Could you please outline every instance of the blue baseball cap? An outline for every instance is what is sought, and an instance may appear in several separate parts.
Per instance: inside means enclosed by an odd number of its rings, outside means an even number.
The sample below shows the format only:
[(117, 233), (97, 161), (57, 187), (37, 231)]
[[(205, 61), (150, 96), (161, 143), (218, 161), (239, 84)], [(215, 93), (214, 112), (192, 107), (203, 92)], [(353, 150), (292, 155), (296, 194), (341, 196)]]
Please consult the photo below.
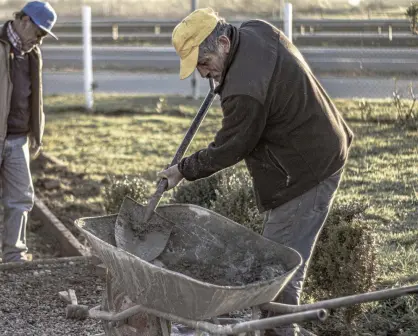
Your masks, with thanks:
[(41, 29), (58, 40), (57, 36), (51, 32), (51, 30), (56, 22), (57, 18), (57, 15), (55, 11), (49, 3), (38, 1), (33, 1), (27, 3), (22, 10), (26, 15), (30, 17), (33, 22)]

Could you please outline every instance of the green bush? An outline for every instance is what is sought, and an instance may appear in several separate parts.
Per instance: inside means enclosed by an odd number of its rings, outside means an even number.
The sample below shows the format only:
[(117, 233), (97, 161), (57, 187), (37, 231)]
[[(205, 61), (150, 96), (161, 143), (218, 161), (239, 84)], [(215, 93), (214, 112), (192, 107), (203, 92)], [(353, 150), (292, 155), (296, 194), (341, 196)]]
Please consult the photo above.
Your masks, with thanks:
[(195, 204), (212, 210), (234, 221), (250, 228), (261, 234), (262, 226), (262, 217), (258, 212), (255, 202), (253, 191), (251, 178), (247, 171), (237, 166), (226, 169), (209, 177), (192, 182), (183, 183), (173, 194), (172, 203), (178, 203)]
[(125, 175), (121, 177), (116, 177), (114, 176), (110, 178), (110, 183), (105, 188), (104, 206), (107, 213), (112, 214), (118, 213), (123, 201), (125, 196), (129, 196), (135, 200), (140, 203), (145, 204), (150, 196), (149, 184), (150, 183), (143, 178), (139, 176), (131, 176)]
[(222, 175), (222, 172), (211, 176), (207, 178), (201, 179), (191, 182), (186, 181), (179, 185), (173, 192), (172, 203), (176, 203), (193, 204), (207, 208), (210, 208), (210, 204), (216, 197), (216, 193), (215, 191), (218, 187), (219, 181)]
[[(334, 204), (323, 230), (319, 238), (309, 267), (307, 279), (305, 283), (304, 298), (316, 301), (323, 300), (368, 292), (374, 288), (378, 270), (376, 256), (377, 251), (374, 237), (370, 228), (362, 223), (362, 219), (365, 206), (355, 203), (344, 205)], [(348, 327), (363, 310), (363, 306), (357, 305), (340, 311), (339, 315), (344, 321), (343, 325)], [(335, 323), (321, 324), (321, 335), (327, 332), (335, 332)]]
[(216, 191), (216, 197), (211, 203), (211, 209), (216, 212), (238, 223), (250, 228), (261, 235), (262, 230), (263, 218), (259, 213), (256, 205), (253, 191), (251, 178), (247, 172), (235, 168), (231, 168), (223, 174)]

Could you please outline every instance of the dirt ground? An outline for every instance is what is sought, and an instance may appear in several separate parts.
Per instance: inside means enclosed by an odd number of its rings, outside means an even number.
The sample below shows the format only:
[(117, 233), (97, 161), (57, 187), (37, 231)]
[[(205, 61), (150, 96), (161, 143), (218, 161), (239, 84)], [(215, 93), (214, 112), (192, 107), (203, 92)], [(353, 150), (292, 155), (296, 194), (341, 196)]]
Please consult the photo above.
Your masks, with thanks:
[(50, 210), (82, 244), (86, 244), (86, 238), (75, 228), (74, 221), (82, 217), (104, 215), (103, 209), (99, 203), (87, 203), (87, 198), (91, 199), (100, 194), (101, 186), (98, 182), (89, 180), (82, 173), (78, 174), (72, 172), (65, 166), (50, 161), (49, 157), (41, 156), (31, 163), (32, 176), (36, 195)]
[[(85, 180), (83, 174), (74, 174), (64, 167), (51, 162), (48, 158), (41, 156), (31, 163), (31, 168), (33, 179), (35, 194), (52, 212), (76, 237), (80, 242), (85, 243), (85, 239), (74, 226), (74, 220), (84, 216), (103, 215), (101, 208), (83, 204), (83, 199), (99, 193), (101, 188), (97, 183)], [(30, 212), (28, 223), (26, 236), (27, 240), (28, 252), (33, 260), (48, 258), (64, 257), (60, 253), (57, 241), (48, 231), (41, 221), (36, 218)], [(0, 204), (0, 238), (2, 238), (4, 210)], [(67, 201), (69, 197), (80, 201), (73, 203)], [(0, 239), (0, 252), (2, 243)]]

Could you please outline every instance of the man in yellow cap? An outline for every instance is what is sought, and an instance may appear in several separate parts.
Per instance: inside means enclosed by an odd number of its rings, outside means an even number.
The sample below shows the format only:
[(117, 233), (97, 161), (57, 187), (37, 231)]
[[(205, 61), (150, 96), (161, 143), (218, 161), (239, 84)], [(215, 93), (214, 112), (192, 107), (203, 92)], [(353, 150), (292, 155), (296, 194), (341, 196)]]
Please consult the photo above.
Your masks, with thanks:
[[(219, 95), (224, 116), (222, 126), (208, 147), (197, 152), (159, 174), (168, 180), (168, 189), (173, 188), (184, 179), (191, 181), (204, 178), (244, 160), (252, 176), (258, 209), (266, 214), (263, 236), (295, 249), (301, 254), (304, 262), (289, 284), (277, 299), (281, 302), (294, 305), (298, 304), (306, 272), (316, 241), (329, 212), (352, 143), (353, 135), (330, 98), (316, 79), (302, 55), (280, 30), (265, 21), (253, 20), (245, 22), (238, 28), (227, 23), (210, 8), (195, 10), (175, 27), (173, 32), (172, 41), (180, 60), (180, 78), (184, 79), (191, 75), (196, 68), (203, 78), (213, 78), (218, 84), (215, 91)], [(267, 331), (267, 335), (299, 335), (299, 326), (292, 325)]]

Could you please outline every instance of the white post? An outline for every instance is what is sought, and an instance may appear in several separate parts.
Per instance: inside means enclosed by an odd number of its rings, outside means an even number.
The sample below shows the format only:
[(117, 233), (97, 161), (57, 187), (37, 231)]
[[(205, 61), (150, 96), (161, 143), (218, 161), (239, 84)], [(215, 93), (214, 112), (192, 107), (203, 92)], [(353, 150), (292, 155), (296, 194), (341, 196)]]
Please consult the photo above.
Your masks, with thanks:
[[(193, 73), (191, 81), (192, 87), (192, 95), (194, 100), (197, 100), (199, 97), (199, 93), (198, 76), (197, 71), (196, 69)], [(198, 5), (198, 0), (191, 0), (191, 8), (192, 12), (196, 10)]]
[(287, 3), (285, 4), (284, 19), (284, 32), (288, 39), (292, 42), (292, 27), (293, 23), (292, 10), (292, 5), (291, 3)]
[(93, 108), (93, 80), (92, 57), (92, 52), (91, 29), (91, 7), (87, 6), (83, 6), (82, 12), (83, 24), (83, 42), (84, 46), (83, 50), (84, 72), (84, 87), (86, 103), (86, 109), (91, 111)]

